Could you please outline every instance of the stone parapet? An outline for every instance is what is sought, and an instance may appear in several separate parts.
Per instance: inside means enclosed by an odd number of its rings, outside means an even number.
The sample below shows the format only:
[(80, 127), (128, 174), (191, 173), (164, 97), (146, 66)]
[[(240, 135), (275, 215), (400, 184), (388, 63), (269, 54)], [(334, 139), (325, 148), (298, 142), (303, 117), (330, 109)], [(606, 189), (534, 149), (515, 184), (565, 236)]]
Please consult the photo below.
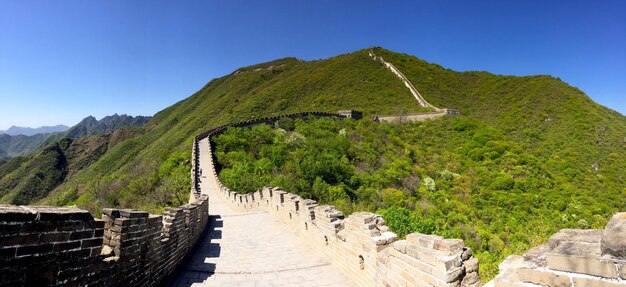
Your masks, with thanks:
[(521, 256), (513, 255), (508, 257), (500, 266), (500, 274), (492, 281), (493, 286), (532, 286), (527, 284), (532, 284), (542, 286), (563, 286), (567, 287), (604, 286), (626, 286), (626, 254), (622, 253), (626, 248), (626, 240), (623, 236), (626, 231), (626, 213), (618, 213), (612, 217), (604, 230), (587, 230), (565, 229), (558, 232), (549, 239), (548, 243), (533, 248)]
[(407, 235), (406, 240), (398, 240), (397, 235), (390, 231), (380, 216), (367, 212), (355, 213), (345, 218), (342, 212), (330, 205), (319, 205), (314, 201), (287, 192), (279, 188), (265, 187), (252, 194), (239, 194), (224, 187), (219, 190), (225, 200), (238, 209), (253, 211), (267, 211), (279, 218), (292, 230), (311, 246), (323, 253), (333, 265), (340, 269), (361, 286), (482, 286), (478, 274), (478, 262), (460, 239), (445, 239), (439, 236), (415, 233)]

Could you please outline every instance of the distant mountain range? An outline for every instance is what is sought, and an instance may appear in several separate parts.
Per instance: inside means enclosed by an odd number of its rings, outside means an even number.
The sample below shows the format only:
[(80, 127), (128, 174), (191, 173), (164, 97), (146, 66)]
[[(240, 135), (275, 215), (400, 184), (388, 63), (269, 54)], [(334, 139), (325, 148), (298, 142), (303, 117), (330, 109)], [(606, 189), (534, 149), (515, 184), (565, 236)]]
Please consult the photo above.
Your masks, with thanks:
[(79, 123), (68, 130), (65, 137), (72, 138), (76, 138), (82, 136), (103, 133), (110, 132), (121, 127), (132, 126), (141, 126), (147, 123), (153, 117), (145, 116), (138, 116), (134, 117), (123, 114), (123, 115), (114, 114), (114, 115), (105, 117), (98, 121), (95, 117), (91, 116), (86, 117)]
[[(7, 130), (14, 134), (0, 134), (0, 159), (27, 155), (31, 154), (52, 143), (64, 138), (76, 138), (88, 135), (102, 134), (111, 132), (119, 128), (133, 126), (137, 127), (143, 125), (149, 121), (153, 117), (145, 116), (132, 116), (115, 114), (98, 120), (92, 116), (88, 116), (76, 125), (70, 128), (60, 125), (52, 127), (28, 128), (23, 128), (14, 126)], [(49, 132), (41, 132), (29, 135), (25, 135), (20, 133), (39, 131), (47, 131)], [(54, 128), (58, 130), (55, 132), (50, 132)]]
[(38, 134), (52, 133), (57, 132), (62, 132), (67, 131), (70, 127), (63, 125), (56, 125), (54, 126), (43, 126), (36, 128), (25, 127), (13, 126), (6, 130), (0, 130), (0, 134), (4, 134), (12, 136), (19, 135), (30, 136)]

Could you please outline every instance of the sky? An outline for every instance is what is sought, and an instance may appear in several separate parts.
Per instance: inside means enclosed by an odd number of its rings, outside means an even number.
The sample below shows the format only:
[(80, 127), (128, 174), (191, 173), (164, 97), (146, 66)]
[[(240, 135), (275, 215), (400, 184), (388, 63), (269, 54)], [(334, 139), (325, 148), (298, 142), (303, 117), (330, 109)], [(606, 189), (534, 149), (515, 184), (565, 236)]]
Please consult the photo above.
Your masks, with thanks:
[(240, 67), (290, 56), (308, 60), (324, 58), (373, 46), (377, 46), (411, 55), (458, 71), (479, 70), (508, 75), (550, 74), (582, 90), (596, 102), (626, 115), (626, 1), (379, 1), (294, 0), (274, 1), (207, 0), (199, 1), (66, 1), (0, 0), (0, 131), (13, 125), (34, 127), (60, 124), (73, 125), (90, 114), (98, 119), (110, 114), (151, 115), (189, 96), (204, 86), (210, 79), (228, 74)]

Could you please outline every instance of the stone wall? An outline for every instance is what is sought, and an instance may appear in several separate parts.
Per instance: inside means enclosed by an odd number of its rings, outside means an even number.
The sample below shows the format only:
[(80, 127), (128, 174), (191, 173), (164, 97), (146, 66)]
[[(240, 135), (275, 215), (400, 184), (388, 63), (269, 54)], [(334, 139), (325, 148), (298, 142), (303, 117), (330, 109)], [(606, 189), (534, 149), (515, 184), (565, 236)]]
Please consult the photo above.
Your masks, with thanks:
[(93, 218), (87, 211), (75, 208), (0, 205), (0, 286), (75, 286), (84, 285), (107, 286), (158, 286), (170, 274), (200, 238), (208, 219), (208, 198), (205, 195), (192, 203), (176, 208), (168, 208), (163, 214), (158, 216), (139, 211), (115, 209), (105, 209), (101, 220)]
[(547, 243), (533, 248), (528, 251), (522, 256), (515, 255), (509, 256), (499, 267), (501, 272), (490, 284), (497, 287), (503, 286), (554, 286), (589, 287), (593, 286), (602, 287), (626, 287), (626, 213), (618, 213), (612, 217), (604, 230), (590, 230), (568, 229), (561, 230), (551, 237)]
[(332, 206), (318, 204), (314, 201), (287, 192), (279, 188), (266, 187), (250, 194), (240, 194), (231, 190), (222, 184), (213, 163), (214, 159), (211, 137), (219, 135), (224, 129), (216, 128), (206, 134), (209, 139), (210, 171), (204, 172), (216, 184), (220, 195), (236, 209), (254, 211), (267, 211), (279, 218), (292, 230), (311, 246), (325, 254), (331, 263), (348, 275), (361, 286), (482, 286), (478, 274), (478, 262), (472, 255), (472, 251), (459, 239), (445, 239), (439, 236), (415, 233), (407, 235), (406, 240), (398, 240), (397, 235), (390, 231), (380, 216), (367, 212), (355, 213), (344, 219), (343, 213)]
[(370, 50), (368, 53), (370, 57), (376, 61), (380, 62), (382, 64), (400, 79), (409, 90), (416, 99), (421, 107), (429, 107), (439, 111), (440, 109), (427, 102), (421, 95), (409, 80), (403, 74), (403, 73), (392, 64), (384, 60), (382, 56), (378, 56), (374, 54), (373, 50)]
[(326, 258), (335, 266), (351, 277), (360, 286), (482, 286), (478, 274), (478, 262), (460, 239), (445, 239), (439, 236), (414, 233), (407, 235), (406, 240), (398, 240), (397, 235), (390, 231), (380, 216), (367, 212), (354, 213), (345, 219), (342, 212), (330, 205), (318, 205), (314, 200), (306, 199), (277, 188), (266, 187), (254, 193), (245, 195), (234, 192), (222, 186), (220, 190), (233, 207), (245, 210), (266, 210), (280, 219), (313, 248), (325, 254)]
[(383, 115), (375, 116), (373, 119), (378, 122), (389, 123), (401, 123), (408, 122), (423, 121), (428, 119), (432, 119), (439, 118), (445, 116), (451, 116), (460, 115), (460, 111), (452, 109), (441, 109), (440, 111), (434, 112), (419, 113), (402, 115)]
[[(352, 214), (347, 218), (333, 206), (319, 205), (314, 201), (287, 192), (279, 188), (266, 187), (250, 194), (240, 194), (223, 185), (220, 180), (213, 164), (212, 144), (209, 137), (219, 135), (224, 129), (217, 128), (205, 133), (209, 138), (210, 170), (207, 174), (216, 185), (219, 192), (234, 208), (252, 211), (268, 211), (280, 219), (310, 245), (324, 253), (328, 259), (361, 286), (482, 286), (478, 273), (478, 261), (460, 239), (445, 239), (439, 236), (414, 233), (407, 235), (405, 240), (398, 240), (397, 236), (389, 230), (381, 216), (365, 212)], [(514, 286), (518, 287), (547, 286), (585, 287), (589, 286), (626, 287), (626, 212), (615, 215), (604, 230), (561, 230), (549, 240), (548, 244), (541, 245), (530, 250), (523, 256), (511, 256), (500, 265), (501, 273), (487, 286)], [(437, 115), (459, 115), (458, 110), (444, 109)]]

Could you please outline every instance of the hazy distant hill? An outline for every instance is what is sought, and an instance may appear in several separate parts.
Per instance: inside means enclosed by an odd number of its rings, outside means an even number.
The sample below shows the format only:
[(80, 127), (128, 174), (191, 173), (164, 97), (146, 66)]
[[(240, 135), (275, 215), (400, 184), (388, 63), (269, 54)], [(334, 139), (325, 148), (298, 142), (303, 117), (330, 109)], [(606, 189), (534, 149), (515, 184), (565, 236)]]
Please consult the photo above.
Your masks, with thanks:
[(52, 133), (57, 132), (63, 132), (69, 129), (69, 127), (64, 125), (58, 125), (54, 126), (44, 126), (36, 128), (25, 127), (13, 126), (6, 130), (0, 130), (0, 134), (4, 134), (13, 136), (16, 135), (21, 135), (30, 136), (38, 134)]

